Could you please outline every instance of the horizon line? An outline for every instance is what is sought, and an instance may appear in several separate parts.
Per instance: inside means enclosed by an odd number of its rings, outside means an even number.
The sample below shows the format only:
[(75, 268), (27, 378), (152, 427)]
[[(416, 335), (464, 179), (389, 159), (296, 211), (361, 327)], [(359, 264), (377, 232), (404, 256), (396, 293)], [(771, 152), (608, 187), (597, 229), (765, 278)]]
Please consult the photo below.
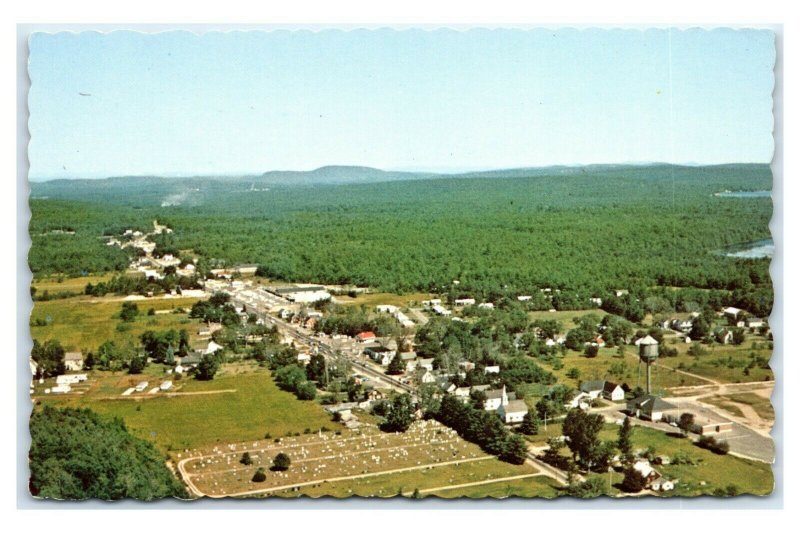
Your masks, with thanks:
[(733, 161), (706, 163), (688, 162), (673, 163), (662, 161), (628, 161), (624, 162), (586, 163), (561, 163), (521, 166), (479, 167), (440, 166), (400, 167), (392, 167), (384, 168), (360, 164), (328, 164), (309, 169), (274, 169), (263, 171), (249, 171), (201, 174), (195, 173), (169, 173), (120, 174), (90, 177), (68, 176), (35, 176), (28, 175), (28, 181), (40, 183), (63, 180), (101, 180), (127, 178), (151, 178), (174, 179), (209, 178), (236, 178), (259, 177), (269, 173), (282, 172), (290, 172), (301, 173), (313, 172), (326, 168), (361, 168), (387, 172), (395, 172), (412, 174), (417, 173), (429, 173), (444, 176), (455, 176), (480, 172), (491, 172), (556, 168), (581, 168), (593, 166), (656, 166), (661, 165), (691, 167), (706, 167), (730, 165), (771, 165), (772, 161)]

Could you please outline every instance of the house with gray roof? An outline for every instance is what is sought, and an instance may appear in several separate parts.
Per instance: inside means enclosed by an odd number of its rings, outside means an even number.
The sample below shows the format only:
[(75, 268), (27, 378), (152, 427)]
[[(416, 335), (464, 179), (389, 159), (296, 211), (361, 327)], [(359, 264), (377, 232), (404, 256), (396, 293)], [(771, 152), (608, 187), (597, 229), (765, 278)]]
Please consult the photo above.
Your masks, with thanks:
[(658, 397), (651, 395), (645, 395), (627, 401), (627, 410), (629, 414), (645, 420), (656, 421), (660, 420), (668, 413), (677, 409), (677, 407), (665, 401)]

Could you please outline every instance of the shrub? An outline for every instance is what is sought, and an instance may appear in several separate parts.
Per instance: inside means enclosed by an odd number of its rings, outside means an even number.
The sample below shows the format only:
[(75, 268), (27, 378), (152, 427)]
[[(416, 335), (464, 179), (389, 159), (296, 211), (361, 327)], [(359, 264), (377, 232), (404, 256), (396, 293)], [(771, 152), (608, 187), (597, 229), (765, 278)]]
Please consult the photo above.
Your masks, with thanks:
[(266, 474), (263, 468), (259, 467), (253, 476), (252, 481), (255, 482), (260, 483), (265, 481), (266, 479)]
[(567, 494), (574, 497), (583, 498), (592, 498), (604, 495), (605, 493), (605, 483), (602, 477), (592, 477), (581, 483), (573, 484), (567, 488)]
[(701, 436), (695, 443), (698, 447), (709, 450), (718, 455), (726, 455), (729, 451), (729, 444), (725, 441), (717, 441), (714, 437), (706, 436)]
[(620, 487), (624, 492), (631, 493), (637, 493), (645, 489), (647, 481), (642, 474), (631, 466), (625, 469), (625, 475)]
[(273, 464), (271, 469), (275, 471), (283, 471), (288, 470), (291, 464), (291, 460), (287, 454), (282, 452), (277, 454), (273, 460)]

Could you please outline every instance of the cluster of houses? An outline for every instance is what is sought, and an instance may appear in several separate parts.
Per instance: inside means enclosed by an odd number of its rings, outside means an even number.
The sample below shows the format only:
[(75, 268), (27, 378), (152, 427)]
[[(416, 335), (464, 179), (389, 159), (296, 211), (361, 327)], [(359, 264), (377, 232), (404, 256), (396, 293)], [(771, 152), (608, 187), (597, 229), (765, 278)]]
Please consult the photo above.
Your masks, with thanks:
[(494, 412), (507, 424), (516, 424), (521, 423), (524, 417), (528, 412), (528, 407), (525, 401), (517, 398), (515, 392), (508, 392), (505, 386), (499, 389), (491, 389), (489, 385), (477, 385), (470, 387), (457, 387), (451, 383), (445, 390), (446, 393), (451, 394), (466, 404), (474, 391), (480, 391), (486, 396), (483, 405), (484, 410)]
[(416, 324), (396, 306), (392, 305), (377, 305), (376, 310), (380, 313), (386, 313), (392, 315), (400, 324), (404, 328), (411, 328)]
[(579, 408), (583, 410), (588, 410), (596, 399), (601, 398), (614, 402), (623, 401), (629, 389), (626, 384), (620, 385), (611, 381), (597, 380), (593, 380), (582, 383), (577, 391), (573, 391), (568, 397), (565, 407), (570, 408)]
[[(718, 314), (729, 322), (727, 327), (717, 327), (712, 330), (712, 335), (718, 343), (727, 344), (731, 342), (733, 337), (732, 327), (750, 330), (751, 332), (762, 331), (768, 327), (766, 320), (762, 318), (747, 316), (743, 310), (733, 307), (726, 307)], [(691, 342), (688, 336), (692, 332), (694, 320), (701, 314), (694, 312), (687, 318), (675, 318), (663, 321), (658, 325), (664, 329), (670, 329), (686, 335), (687, 342)]]
[[(649, 461), (645, 460), (640, 460), (635, 462), (632, 466), (642, 477), (645, 481), (645, 488), (658, 492), (665, 492), (673, 490), (677, 481), (664, 478), (660, 473), (653, 468)], [(661, 458), (662, 464), (668, 464), (668, 459)]]

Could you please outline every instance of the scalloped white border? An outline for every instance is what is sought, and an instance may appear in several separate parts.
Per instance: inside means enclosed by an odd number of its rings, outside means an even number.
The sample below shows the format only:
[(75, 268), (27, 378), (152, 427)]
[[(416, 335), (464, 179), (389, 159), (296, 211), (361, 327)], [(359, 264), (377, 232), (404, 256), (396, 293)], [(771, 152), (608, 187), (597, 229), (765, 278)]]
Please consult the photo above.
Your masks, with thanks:
[[(27, 178), (28, 169), (27, 148), (31, 138), (24, 117), (29, 117), (26, 95), (30, 82), (27, 73), (27, 40), (34, 31), (49, 32), (84, 32), (109, 33), (118, 31), (158, 33), (180, 31), (201, 36), (205, 34), (252, 31), (308, 32), (337, 31), (368, 31), (378, 29), (438, 31), (475, 31), (544, 29), (575, 30), (605, 29), (612, 31), (660, 29), (678, 30), (701, 29), (759, 28), (774, 31), (776, 41), (776, 61), (773, 76), (773, 216), (770, 227), (777, 248), (770, 268), (775, 294), (775, 304), (769, 321), (776, 335), (771, 363), (775, 369), (776, 385), (772, 396), (777, 420), (772, 432), (776, 447), (776, 460), (774, 466), (776, 489), (772, 496), (758, 499), (763, 502), (779, 499), (782, 504), (783, 462), (783, 381), (782, 377), (783, 363), (783, 293), (776, 288), (783, 288), (783, 85), (776, 78), (783, 70), (783, 27), (775, 24), (571, 24), (512, 24), (428, 23), (406, 24), (303, 24), (289, 23), (265, 25), (221, 25), (200, 23), (187, 25), (157, 24), (144, 27), (110, 24), (76, 24), (70, 25), (52, 24), (18, 27), (17, 40), (18, 85), (17, 172), (17, 381), (17, 506), (25, 508), (40, 508), (52, 504), (59, 508), (75, 505), (84, 508), (109, 508), (104, 502), (43, 502), (31, 499), (27, 492), (27, 449), (30, 443), (27, 424), (31, 409), (26, 387), (30, 377), (26, 361), (31, 345), (28, 321), (33, 306), (28, 289), (32, 276), (27, 264), (27, 254), (30, 244), (27, 228), (30, 218), (28, 203), (29, 188)], [(538, 500), (523, 500), (522, 508), (532, 508), (531, 503), (542, 502), (548, 507), (595, 509), (594, 500), (569, 503), (570, 498), (560, 498), (552, 502)], [(626, 499), (613, 504), (614, 508), (664, 508), (670, 505), (642, 499)], [(719, 499), (693, 498), (699, 505), (688, 505), (685, 499), (680, 507), (713, 508), (730, 508), (719, 504)], [(476, 504), (462, 501), (444, 502), (425, 500), (424, 508), (454, 507), (460, 502), (471, 508)], [(318, 504), (304, 499), (287, 505), (268, 505), (272, 508), (302, 508), (301, 502), (312, 503), (308, 508), (319, 508)], [(181, 502), (150, 502), (147, 507), (184, 508)], [(114, 507), (136, 508), (142, 505), (137, 502), (118, 502)], [(509, 508), (519, 508), (512, 499), (497, 503)], [(385, 507), (369, 500), (362, 508), (372, 509)], [(737, 508), (748, 497), (735, 498)], [(769, 505), (747, 505), (756, 508), (774, 508)], [(333, 507), (344, 506), (336, 499)], [(211, 504), (209, 508), (230, 507)], [(206, 507), (203, 501), (191, 504)], [(400, 503), (399, 507), (405, 507), (402, 500), (392, 499)], [(568, 505), (558, 505), (561, 500)], [(238, 507), (242, 502), (232, 502)]]

